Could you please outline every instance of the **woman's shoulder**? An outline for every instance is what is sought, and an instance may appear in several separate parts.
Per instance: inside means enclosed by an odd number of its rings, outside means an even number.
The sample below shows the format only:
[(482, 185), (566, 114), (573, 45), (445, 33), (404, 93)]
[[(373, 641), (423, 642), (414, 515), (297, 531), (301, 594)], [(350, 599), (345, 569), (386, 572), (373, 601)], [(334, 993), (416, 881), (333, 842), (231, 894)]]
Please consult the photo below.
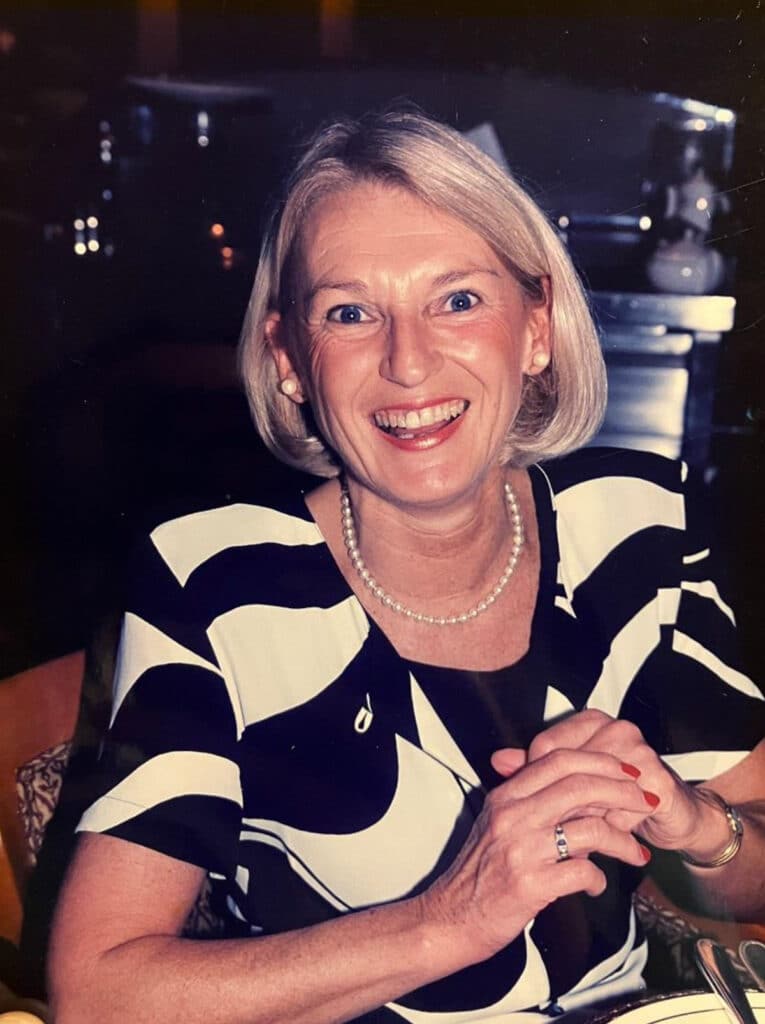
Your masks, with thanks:
[(687, 523), (686, 482), (687, 470), (684, 464), (650, 452), (594, 447), (580, 450), (563, 458), (539, 465), (537, 469), (545, 479), (556, 516), (558, 537), (562, 550), (574, 545), (578, 550), (586, 548), (592, 552), (592, 557), (602, 559), (606, 552), (620, 547), (631, 538), (642, 537), (646, 543), (657, 538), (656, 529), (665, 542), (667, 532), (678, 537), (685, 531)]
[(687, 517), (684, 490), (685, 465), (648, 452), (591, 447), (537, 468), (546, 480), (554, 516), (554, 536), (557, 540), (558, 579), (580, 617), (585, 606), (597, 616), (605, 635), (615, 636), (628, 620), (656, 595), (657, 587), (677, 585), (686, 538)]
[(305, 504), (303, 487), (297, 482), (294, 487), (263, 487), (258, 494), (227, 494), (223, 502), (211, 502), (173, 510), (173, 515), (154, 517), (154, 523), (145, 532), (142, 547), (147, 548), (164, 563), (182, 584), (201, 565), (235, 549), (250, 549), (255, 546), (270, 545), (272, 551), (322, 543), (323, 538)]
[(624, 478), (639, 481), (674, 492), (682, 492), (688, 469), (683, 462), (648, 451), (594, 446), (581, 449), (560, 458), (541, 463), (537, 466), (546, 477), (554, 493), (558, 494), (583, 484), (600, 481), (607, 485), (609, 480)]

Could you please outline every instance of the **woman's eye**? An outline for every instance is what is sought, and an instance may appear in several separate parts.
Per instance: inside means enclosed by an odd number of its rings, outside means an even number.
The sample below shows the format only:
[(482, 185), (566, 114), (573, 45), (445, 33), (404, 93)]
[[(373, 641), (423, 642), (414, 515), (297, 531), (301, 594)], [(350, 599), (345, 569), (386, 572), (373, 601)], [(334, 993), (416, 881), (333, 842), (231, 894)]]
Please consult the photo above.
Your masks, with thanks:
[(332, 322), (344, 324), (357, 324), (369, 319), (360, 307), (353, 305), (341, 305), (331, 308), (327, 314), (327, 319)]
[(479, 301), (478, 297), (473, 293), (465, 291), (461, 291), (453, 294), (447, 299), (447, 307), (450, 312), (463, 312), (472, 309)]

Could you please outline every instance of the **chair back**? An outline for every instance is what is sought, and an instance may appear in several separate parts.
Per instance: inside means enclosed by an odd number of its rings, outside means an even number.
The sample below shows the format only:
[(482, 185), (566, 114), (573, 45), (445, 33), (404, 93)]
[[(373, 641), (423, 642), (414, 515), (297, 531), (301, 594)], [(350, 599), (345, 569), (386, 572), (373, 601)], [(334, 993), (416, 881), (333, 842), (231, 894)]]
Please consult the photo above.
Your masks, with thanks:
[(0, 936), (17, 943), (21, 929), (23, 895), (47, 822), (55, 807), (71, 740), (76, 725), (84, 667), (84, 652), (78, 651), (0, 681)]

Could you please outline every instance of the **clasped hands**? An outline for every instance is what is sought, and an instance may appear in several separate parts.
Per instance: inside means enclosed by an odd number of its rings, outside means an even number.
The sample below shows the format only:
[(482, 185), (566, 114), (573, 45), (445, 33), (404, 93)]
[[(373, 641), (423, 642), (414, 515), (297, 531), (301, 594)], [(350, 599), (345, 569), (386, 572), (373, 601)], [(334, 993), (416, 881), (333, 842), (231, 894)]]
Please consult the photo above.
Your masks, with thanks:
[[(584, 710), (550, 727), (535, 738), (527, 751), (506, 747), (492, 756), (492, 766), (503, 780), (488, 794), (468, 840), (449, 869), (426, 894), (443, 921), (456, 927), (460, 941), (474, 944), (474, 959), (483, 959), (505, 946), (547, 905), (560, 897), (580, 891), (598, 897), (606, 887), (606, 876), (588, 856), (597, 852), (636, 866), (644, 866), (651, 856), (641, 838), (662, 849), (692, 849), (704, 821), (704, 801), (663, 763), (635, 725), (594, 710)], [(568, 857), (561, 859), (555, 831), (563, 825)]]

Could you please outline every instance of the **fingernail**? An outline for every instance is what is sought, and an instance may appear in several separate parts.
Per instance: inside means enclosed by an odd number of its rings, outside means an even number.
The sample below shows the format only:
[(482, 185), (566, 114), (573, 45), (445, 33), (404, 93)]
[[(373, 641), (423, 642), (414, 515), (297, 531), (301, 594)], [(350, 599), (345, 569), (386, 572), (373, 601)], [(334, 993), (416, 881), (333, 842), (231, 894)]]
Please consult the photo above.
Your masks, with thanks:
[(622, 771), (628, 775), (635, 779), (639, 778), (642, 772), (636, 767), (628, 763), (623, 762), (620, 766)]
[(657, 807), (660, 802), (660, 797), (653, 793), (649, 791), (644, 791), (644, 797), (647, 804), (653, 808)]
[(645, 863), (647, 863), (651, 860), (652, 856), (651, 851), (645, 846), (641, 845), (640, 847), (641, 855)]

